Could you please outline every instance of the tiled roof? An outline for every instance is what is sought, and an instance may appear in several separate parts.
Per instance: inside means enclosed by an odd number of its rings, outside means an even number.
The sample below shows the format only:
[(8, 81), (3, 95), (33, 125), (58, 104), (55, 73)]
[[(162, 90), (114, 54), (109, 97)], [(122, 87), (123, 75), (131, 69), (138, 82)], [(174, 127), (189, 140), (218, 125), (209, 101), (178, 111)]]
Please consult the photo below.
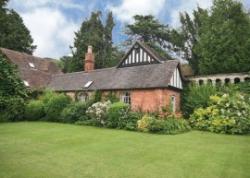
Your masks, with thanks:
[[(50, 84), (47, 86), (50, 88), (57, 91), (65, 91), (88, 90), (106, 90), (129, 89), (156, 88), (164, 88), (168, 87), (169, 82), (174, 71), (177, 66), (178, 66), (179, 62), (175, 60), (171, 60), (161, 63), (157, 64), (143, 65), (131, 67), (118, 68), (116, 67), (96, 70), (89, 72), (79, 72), (64, 74), (53, 75)], [(94, 81), (88, 88), (84, 88), (84, 85), (90, 81)]]
[(3, 48), (0, 48), (0, 52), (4, 54), (9, 61), (14, 64), (17, 65), (18, 71), (19, 69), (21, 79), (28, 82), (29, 83), (29, 87), (39, 89), (37, 88), (42, 88), (47, 86), (51, 78), (51, 75), (61, 73), (61, 71), (52, 60), (36, 57), (25, 53), (19, 52), (16, 51)]

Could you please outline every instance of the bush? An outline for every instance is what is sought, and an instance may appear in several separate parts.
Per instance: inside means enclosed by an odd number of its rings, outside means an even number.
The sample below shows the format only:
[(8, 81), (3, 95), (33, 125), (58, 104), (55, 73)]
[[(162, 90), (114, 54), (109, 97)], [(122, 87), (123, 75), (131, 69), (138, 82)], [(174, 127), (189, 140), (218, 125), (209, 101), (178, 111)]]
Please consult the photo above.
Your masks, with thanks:
[(107, 102), (99, 102), (95, 103), (87, 109), (86, 113), (88, 117), (92, 120), (94, 121), (92, 122), (96, 124), (94, 125), (105, 126), (107, 117), (106, 116), (106, 115), (111, 103), (110, 101), (105, 101)]
[(210, 97), (210, 105), (205, 108), (199, 108), (194, 111), (190, 118), (190, 122), (193, 127), (197, 129), (203, 130), (220, 133), (239, 134), (250, 133), (250, 109), (249, 98), (244, 96), (237, 92), (233, 94), (225, 94), (221, 96), (215, 95)]
[(0, 121), (19, 121), (23, 120), (24, 117), (25, 103), (24, 99), (20, 97), (16, 96), (17, 97), (0, 97)]
[(142, 113), (134, 112), (129, 112), (123, 117), (124, 121), (125, 124), (124, 129), (133, 131), (136, 130), (137, 130), (137, 124), (138, 120), (142, 117)]
[[(44, 97), (43, 95), (42, 101), (44, 102), (45, 113), (46, 113), (45, 119), (48, 121), (61, 121), (60, 116), (62, 111), (71, 101), (70, 97), (67, 96), (63, 94), (54, 94), (56, 93), (51, 94), (46, 93)], [(50, 96), (50, 98), (47, 97)]]
[(45, 116), (44, 105), (42, 101), (38, 100), (32, 100), (26, 105), (25, 110), (25, 119), (30, 120), (38, 120)]
[(155, 120), (155, 117), (148, 115), (144, 115), (139, 121), (138, 119), (137, 126), (137, 127), (139, 131), (143, 131), (145, 132), (149, 130), (149, 128), (148, 130), (150, 124)]
[(193, 112), (195, 108), (202, 107), (207, 107), (208, 105), (208, 101), (210, 96), (216, 94), (217, 91), (215, 86), (209, 85), (202, 85), (200, 86), (195, 84), (191, 84), (187, 86), (186, 86), (183, 91), (182, 94), (182, 111), (185, 118), (188, 118)]
[(129, 105), (121, 102), (117, 102), (112, 104), (111, 104), (108, 110), (107, 115), (107, 119), (106, 126), (112, 128), (124, 128), (126, 125), (126, 118), (129, 111)]
[(76, 121), (80, 121), (87, 120), (86, 112), (87, 108), (87, 107), (86, 103), (82, 102), (77, 102), (73, 103), (69, 105), (65, 108), (63, 110), (61, 114), (61, 118), (63, 122), (70, 123), (75, 123)]

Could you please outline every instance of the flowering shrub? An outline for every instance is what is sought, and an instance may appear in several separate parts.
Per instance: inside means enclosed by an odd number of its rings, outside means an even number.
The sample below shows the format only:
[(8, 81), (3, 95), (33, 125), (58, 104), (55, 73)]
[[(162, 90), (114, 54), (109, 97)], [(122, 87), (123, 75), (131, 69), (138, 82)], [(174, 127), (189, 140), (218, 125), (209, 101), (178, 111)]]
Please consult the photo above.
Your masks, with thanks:
[(148, 131), (148, 128), (151, 122), (153, 122), (153, 121), (155, 118), (153, 116), (145, 115), (142, 117), (143, 118), (137, 121), (137, 126), (138, 130), (143, 131)]
[(193, 127), (201, 130), (205, 130), (213, 132), (223, 133), (238, 134), (248, 133), (250, 130), (250, 98), (244, 97), (241, 93), (236, 92), (235, 94), (225, 94), (221, 96), (214, 95), (210, 97), (210, 103), (208, 107), (204, 108), (199, 108), (194, 111), (190, 118), (190, 122)]
[(105, 102), (99, 102), (95, 103), (87, 109), (86, 113), (90, 118), (91, 119), (97, 122), (97, 124), (103, 125), (103, 127), (106, 123), (106, 115), (109, 108), (111, 104), (110, 100)]

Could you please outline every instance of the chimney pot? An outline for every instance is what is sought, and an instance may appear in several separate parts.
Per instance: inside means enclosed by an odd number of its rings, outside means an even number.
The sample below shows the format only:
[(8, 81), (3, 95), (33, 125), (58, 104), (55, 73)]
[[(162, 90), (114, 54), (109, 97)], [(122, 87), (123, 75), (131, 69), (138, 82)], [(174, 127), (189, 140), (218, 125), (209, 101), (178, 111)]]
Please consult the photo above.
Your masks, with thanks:
[(92, 49), (92, 46), (88, 46), (87, 53), (86, 52), (85, 57), (84, 70), (87, 72), (94, 70), (95, 61), (94, 56)]
[(90, 53), (92, 53), (92, 46), (89, 45), (88, 48), (87, 52)]

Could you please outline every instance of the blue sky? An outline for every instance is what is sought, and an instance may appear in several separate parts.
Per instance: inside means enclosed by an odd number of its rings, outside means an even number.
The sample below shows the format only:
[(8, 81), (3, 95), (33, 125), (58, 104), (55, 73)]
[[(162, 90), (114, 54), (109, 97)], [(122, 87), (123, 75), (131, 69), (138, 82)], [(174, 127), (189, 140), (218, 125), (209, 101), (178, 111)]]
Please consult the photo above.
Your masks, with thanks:
[[(151, 14), (157, 17), (162, 23), (166, 23), (173, 27), (179, 27), (179, 13), (185, 11), (189, 12), (189, 13), (199, 5), (203, 8), (210, 8), (213, 0), (9, 0), (8, 8), (12, 8), (18, 12), (22, 17), (26, 26), (28, 27), (34, 40), (34, 44), (38, 46), (34, 54), (41, 57), (45, 57), (58, 58), (64, 55), (68, 55), (70, 52), (69, 46), (73, 44), (74, 38), (74, 34), (80, 27), (82, 21), (88, 17), (92, 11), (101, 10), (103, 14), (104, 19), (108, 11), (112, 11), (115, 18), (116, 25), (113, 32), (113, 39), (115, 43), (119, 45), (126, 37), (123, 32), (124, 30), (124, 26), (129, 23), (133, 23), (133, 16), (136, 14), (146, 15)], [(246, 8), (250, 10), (250, 0), (241, 0)]]

